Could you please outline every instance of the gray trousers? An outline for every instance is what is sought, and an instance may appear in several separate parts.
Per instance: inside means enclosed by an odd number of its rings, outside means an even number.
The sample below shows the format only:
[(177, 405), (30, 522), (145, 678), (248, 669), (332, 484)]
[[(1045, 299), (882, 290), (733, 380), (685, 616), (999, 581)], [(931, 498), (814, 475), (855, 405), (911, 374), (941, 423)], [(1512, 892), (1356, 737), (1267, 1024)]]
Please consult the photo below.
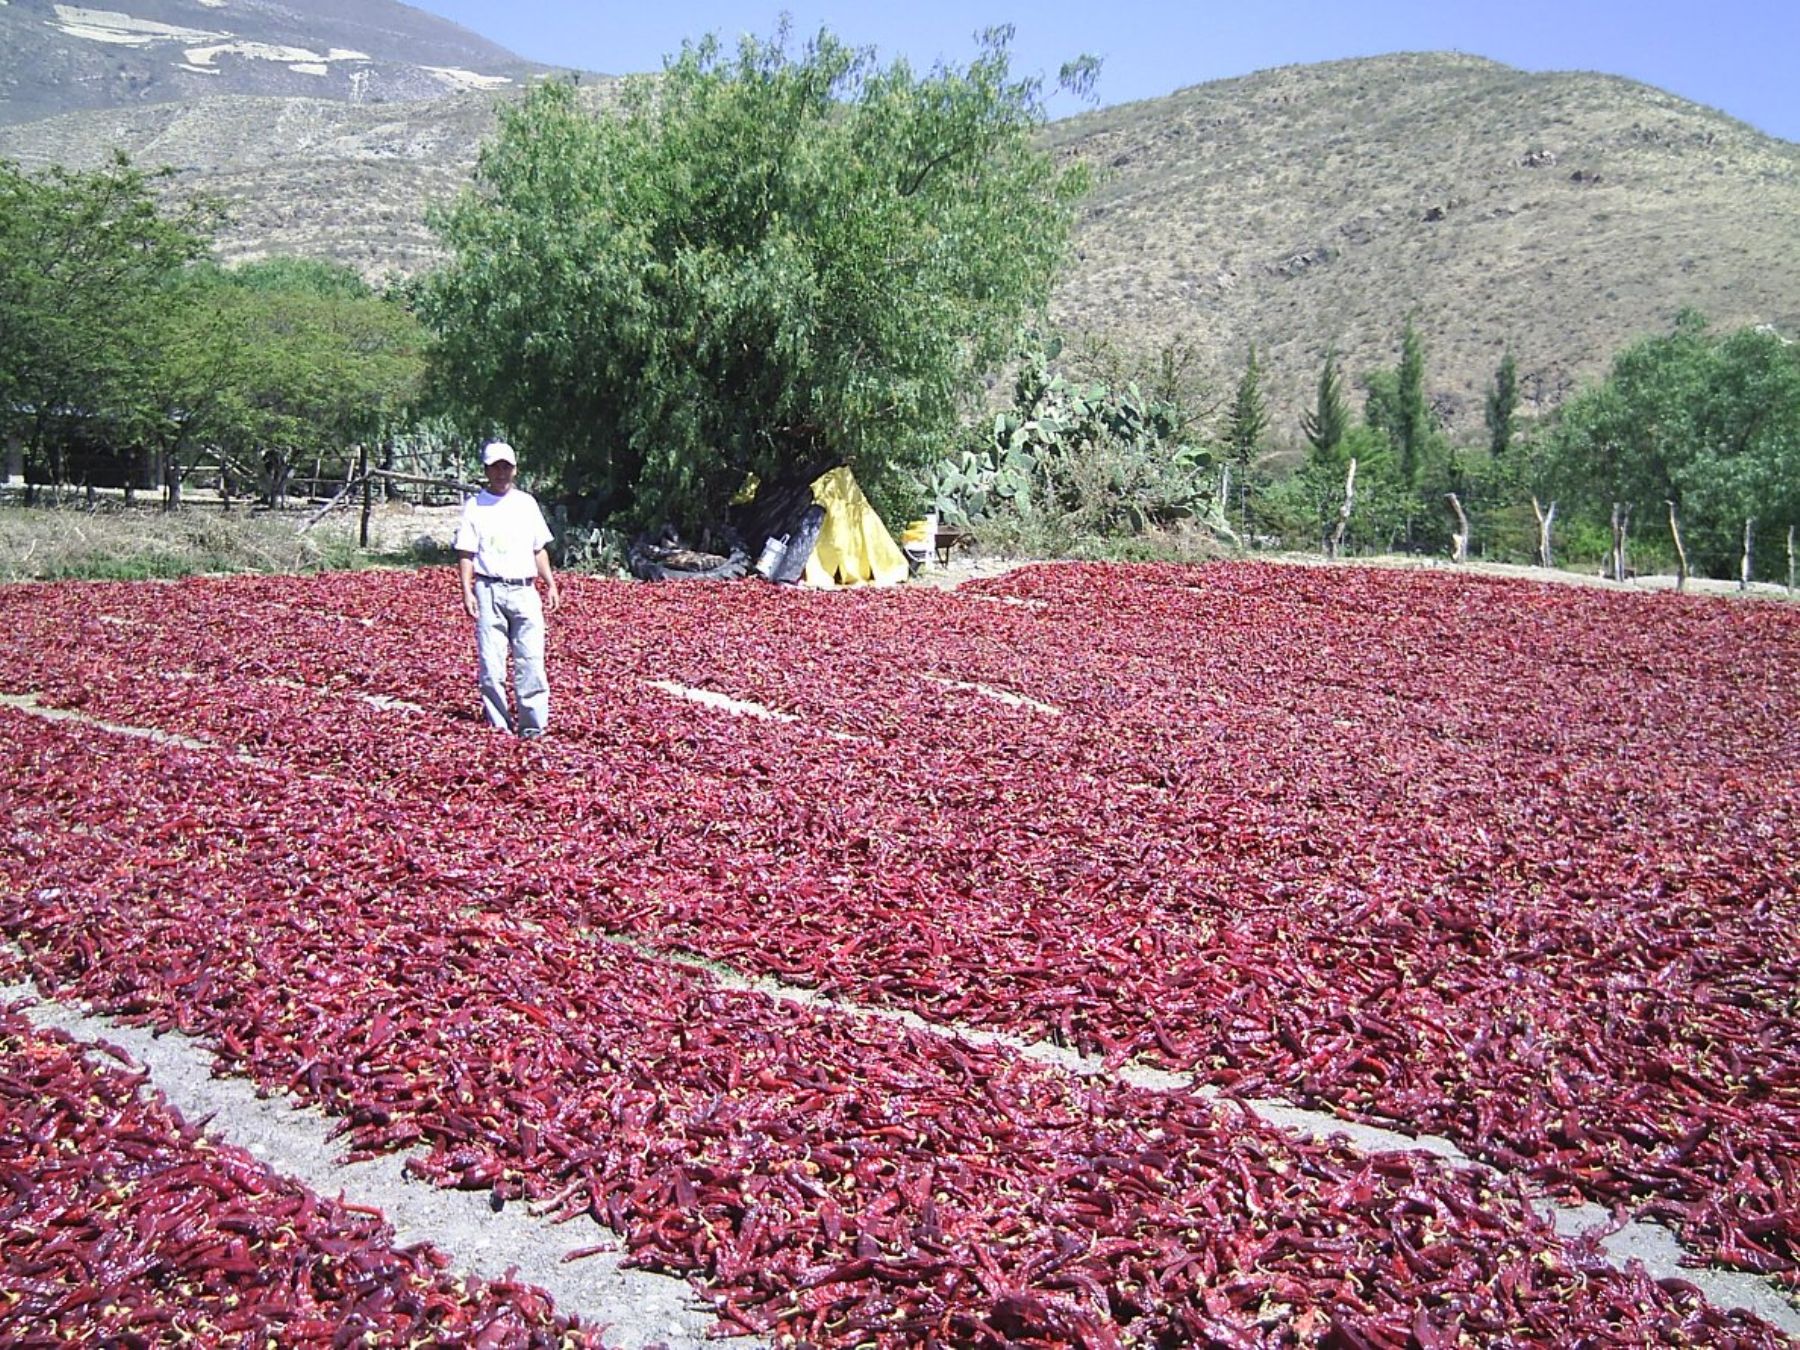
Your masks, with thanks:
[(549, 696), (545, 665), (545, 629), (541, 599), (533, 583), (496, 582), (478, 578), (474, 584), (477, 603), (476, 629), (479, 683), (484, 715), (489, 725), (502, 730), (516, 729), (509, 708), (506, 676), (509, 650), (513, 661), (513, 686), (518, 705), (517, 729), (520, 734), (538, 734), (546, 729), (549, 716)]

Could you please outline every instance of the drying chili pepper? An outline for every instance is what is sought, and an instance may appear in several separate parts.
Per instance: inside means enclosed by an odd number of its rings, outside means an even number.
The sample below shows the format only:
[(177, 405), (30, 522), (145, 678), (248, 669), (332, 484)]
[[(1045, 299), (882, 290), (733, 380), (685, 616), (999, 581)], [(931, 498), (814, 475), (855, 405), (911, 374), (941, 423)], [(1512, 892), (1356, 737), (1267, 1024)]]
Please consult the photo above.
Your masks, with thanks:
[[(1793, 1273), (1794, 961), (1765, 938), (1793, 924), (1794, 622), (1769, 607), (1709, 606), (1437, 578), (1232, 568), (1027, 571), (984, 589), (1036, 607), (1002, 607), (959, 597), (678, 599), (594, 586), (590, 633), (569, 632), (567, 733), (523, 776), (513, 750), (458, 722), (434, 657), (461, 650), (422, 578), (411, 615), (387, 580), (320, 591), (357, 622), (339, 631), (269, 605), (266, 589), (218, 581), (171, 588), (169, 659), (196, 676), (176, 698), (109, 625), (85, 621), (81, 665), (43, 641), (18, 654), (43, 694), (254, 753), (239, 782), (268, 823), (214, 805), (152, 804), (133, 774), (96, 786), (84, 746), (55, 786), (30, 790), (41, 764), (19, 764), (20, 827), (161, 812), (113, 867), (158, 898), (161, 872), (193, 878), (193, 840), (235, 846), (223, 873), (263, 848), (284, 849), (242, 931), (286, 923), (310, 904), (344, 925), (387, 894), (404, 908), (501, 913), (540, 925), (454, 940), (542, 944), (589, 924), (870, 1000), (1174, 1064), (1246, 1094), (1270, 1090), (1450, 1134), (1478, 1153), (1604, 1200), (1655, 1206), (1714, 1255)], [(243, 1072), (287, 1075), (348, 1117), (356, 1146), (395, 1147), (402, 1129), (445, 1153), (428, 1171), (478, 1180), (538, 1152), (512, 1120), (580, 1135), (579, 1114), (548, 1127), (515, 1093), (523, 1058), (484, 1089), (453, 1058), (488, 1035), (503, 1048), (537, 1019), (494, 1003), (475, 1034), (420, 1012), (421, 1056), (364, 1074), (294, 1056), (318, 991), (271, 1001), (259, 988), (288, 978), (272, 958), (256, 975), (170, 989), (123, 966), (105, 994), (126, 1012), (217, 1034)], [(712, 1260), (714, 1227), (745, 1222), (740, 1196), (717, 1215), (687, 1162), (672, 1162), (591, 1205), (672, 1262)], [(119, 951), (96, 898), (27, 932), (40, 978), (91, 987)], [(652, 1104), (627, 1127), (651, 1139), (696, 1106), (664, 1097), (663, 1076), (705, 1047), (595, 1049)], [(804, 724), (732, 723), (629, 681), (668, 674), (805, 716)], [(732, 1040), (694, 1092), (783, 1093), (820, 1110), (838, 1086), (725, 1066), (753, 1057)], [(508, 836), (550, 842), (520, 855), (482, 842), (493, 824), (442, 807), (443, 783), (506, 778)], [(900, 651), (930, 623), (938, 673), (1057, 706), (1058, 718), (912, 678)], [(1046, 1123), (985, 1093), (965, 1110), (1004, 1149)], [(95, 588), (45, 588), (47, 624), (129, 595)], [(656, 641), (614, 651), (599, 638), (644, 604), (656, 606)], [(872, 670), (868, 697), (850, 701), (823, 674), (852, 653)], [(594, 964), (503, 996), (538, 1008), (545, 986), (613, 978)], [(203, 870), (196, 905), (236, 906), (244, 887)], [(361, 687), (415, 700), (406, 722), (346, 697)], [(421, 956), (479, 989), (485, 974), (448, 947)], [(130, 752), (159, 772), (191, 752), (138, 744)], [(895, 770), (899, 748), (933, 754), (938, 776)], [(1120, 1224), (1131, 1211), (1108, 1193), (1081, 1221)], [(46, 854), (19, 838), (17, 877), (38, 879)], [(327, 810), (351, 763), (369, 795)], [(48, 957), (53, 932), (76, 944), (78, 963)], [(868, 1133), (878, 1153), (905, 1152), (899, 1134)], [(319, 939), (301, 923), (286, 951), (297, 957)], [(825, 740), (818, 727), (852, 730), (868, 744)], [(218, 957), (181, 945), (190, 972)], [(744, 660), (788, 646), (804, 661)], [(863, 1191), (869, 1171), (831, 1164)]]
[[(0, 1337), (9, 1344), (164, 1342), (214, 1346), (272, 1339), (286, 1345), (330, 1347), (367, 1336), (386, 1343), (460, 1343), (467, 1329), (492, 1348), (600, 1347), (598, 1335), (554, 1314), (542, 1292), (526, 1286), (453, 1280), (443, 1273), (443, 1257), (427, 1248), (396, 1249), (378, 1210), (320, 1199), (241, 1152), (208, 1139), (159, 1098), (142, 1094), (143, 1071), (101, 1068), (63, 1033), (36, 1031), (18, 1011), (0, 1008), (0, 1171), (13, 1195), (0, 1252)], [(129, 1057), (104, 1043), (93, 1048), (130, 1064)]]

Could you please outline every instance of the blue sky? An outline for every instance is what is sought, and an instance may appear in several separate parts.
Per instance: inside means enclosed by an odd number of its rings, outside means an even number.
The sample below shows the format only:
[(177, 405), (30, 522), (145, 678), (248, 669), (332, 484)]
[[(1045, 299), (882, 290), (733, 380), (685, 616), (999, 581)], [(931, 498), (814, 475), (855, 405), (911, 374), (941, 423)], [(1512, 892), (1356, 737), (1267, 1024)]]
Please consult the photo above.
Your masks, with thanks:
[[(973, 32), (999, 22), (1015, 24), (1014, 70), (1053, 77), (1064, 59), (1090, 52), (1105, 61), (1097, 94), (1104, 105), (1160, 96), (1184, 86), (1282, 65), (1397, 51), (1456, 50), (1531, 70), (1590, 70), (1632, 77), (1731, 114), (1784, 139), (1800, 142), (1800, 0), (1514, 0), (1504, 5), (1484, 0), (1338, 0), (1242, 0), (1232, 5), (1121, 0), (963, 0), (907, 0), (880, 6), (834, 3), (575, 3), (552, 0), (425, 0), (416, 7), (449, 18), (533, 61), (617, 74), (655, 70), (685, 39), (709, 32), (769, 34), (785, 8), (801, 36), (828, 25), (840, 38), (927, 67), (942, 58), (960, 64), (974, 51)], [(1075, 104), (1058, 103), (1057, 115), (1079, 110)]]

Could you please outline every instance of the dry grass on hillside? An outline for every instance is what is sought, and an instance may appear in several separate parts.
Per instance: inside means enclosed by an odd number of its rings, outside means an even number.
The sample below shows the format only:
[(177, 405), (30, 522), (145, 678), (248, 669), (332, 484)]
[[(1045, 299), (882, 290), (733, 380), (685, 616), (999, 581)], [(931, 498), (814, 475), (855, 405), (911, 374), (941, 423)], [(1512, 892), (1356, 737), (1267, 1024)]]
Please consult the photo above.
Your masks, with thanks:
[(1352, 375), (1396, 361), (1399, 331), (1410, 312), (1428, 343), (1431, 391), (1453, 431), (1479, 432), (1483, 394), (1508, 349), (1518, 359), (1527, 414), (1556, 404), (1634, 337), (1664, 329), (1680, 307), (1695, 306), (1724, 328), (1763, 322), (1800, 330), (1800, 150), (1710, 110), (1625, 79), (1589, 74), (1529, 74), (1476, 58), (1435, 54), (1289, 67), (1072, 119), (1050, 129), (1057, 152), (1088, 160), (1101, 179), (1079, 230), (1080, 265), (1057, 294), (1054, 311), (1064, 326), (1109, 332), (1145, 347), (1188, 333), (1210, 351), (1214, 382), (1229, 389), (1253, 340), (1267, 367), (1278, 436), (1292, 437), (1328, 344), (1337, 344)]

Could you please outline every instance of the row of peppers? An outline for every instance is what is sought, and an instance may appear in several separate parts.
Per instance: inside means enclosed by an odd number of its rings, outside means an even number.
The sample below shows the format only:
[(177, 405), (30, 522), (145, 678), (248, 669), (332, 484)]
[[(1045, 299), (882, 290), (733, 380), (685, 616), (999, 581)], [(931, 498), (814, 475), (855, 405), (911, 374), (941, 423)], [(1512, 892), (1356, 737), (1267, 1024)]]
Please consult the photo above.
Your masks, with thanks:
[(1340, 1143), (1301, 1143), (1220, 1101), (1078, 1079), (1002, 1050), (720, 987), (708, 976), (649, 958), (528, 900), (500, 836), (470, 843), (463, 818), (389, 800), (387, 783), (352, 783), (0, 711), (9, 753), (0, 764), (0, 926), (22, 953), (3, 974), (29, 974), (50, 997), (86, 1000), (132, 1023), (204, 1036), (228, 1070), (336, 1113), (352, 1153), (409, 1148), (415, 1173), (569, 1219), (588, 1217), (622, 1235), (638, 1263), (701, 1278), (727, 1325), (814, 1345), (1161, 1346), (1450, 1346), (1466, 1341), (1782, 1345), (1782, 1335), (1751, 1318), (1712, 1309), (1689, 1284), (1606, 1267), (1591, 1241), (1566, 1245), (1517, 1189), (1417, 1153), (1359, 1154)]
[(0, 1342), (15, 1347), (195, 1345), (479, 1347), (483, 1350), (601, 1346), (599, 1335), (555, 1314), (542, 1291), (513, 1283), (472, 1281), (447, 1272), (448, 1258), (429, 1246), (397, 1248), (381, 1217), (341, 1200), (327, 1200), (274, 1173), (247, 1153), (203, 1134), (145, 1086), (145, 1073), (122, 1051), (107, 1047), (118, 1063), (103, 1063), (60, 1032), (37, 1030), (18, 1008), (0, 1007)]
[[(558, 667), (560, 745), (506, 796), (511, 832), (550, 840), (562, 883), (532, 902), (849, 995), (1172, 1063), (1239, 1092), (1270, 1090), (1450, 1134), (1486, 1157), (1590, 1196), (1641, 1204), (1722, 1261), (1791, 1276), (1797, 1224), (1795, 954), (1767, 937), (1792, 924), (1794, 625), (1776, 610), (1373, 573), (1217, 569), (1047, 569), (1007, 579), (1011, 599), (876, 597), (857, 610), (783, 592), (582, 588)], [(88, 636), (139, 651), (148, 626), (160, 658), (194, 675), (185, 691), (127, 664), (35, 662), (48, 695), (220, 738), (316, 771), (374, 773), (423, 799), (460, 772), (479, 782), (517, 765), (469, 755), (459, 627), (438, 620), (440, 578), (332, 584), (327, 622), (267, 582), (179, 588), (179, 603), (148, 622), (117, 592), (49, 593)], [(629, 682), (658, 670), (849, 727), (865, 742), (826, 741), (803, 726), (727, 725)], [(930, 619), (939, 669), (1058, 702), (1065, 716), (1008, 709), (913, 679), (896, 658)], [(294, 713), (290, 682), (401, 695), (426, 710), (399, 739), (392, 714), (334, 704), (337, 736)], [(897, 707), (922, 744), (962, 756), (926, 784), (889, 725)], [(1332, 644), (1355, 657), (1296, 660)]]

